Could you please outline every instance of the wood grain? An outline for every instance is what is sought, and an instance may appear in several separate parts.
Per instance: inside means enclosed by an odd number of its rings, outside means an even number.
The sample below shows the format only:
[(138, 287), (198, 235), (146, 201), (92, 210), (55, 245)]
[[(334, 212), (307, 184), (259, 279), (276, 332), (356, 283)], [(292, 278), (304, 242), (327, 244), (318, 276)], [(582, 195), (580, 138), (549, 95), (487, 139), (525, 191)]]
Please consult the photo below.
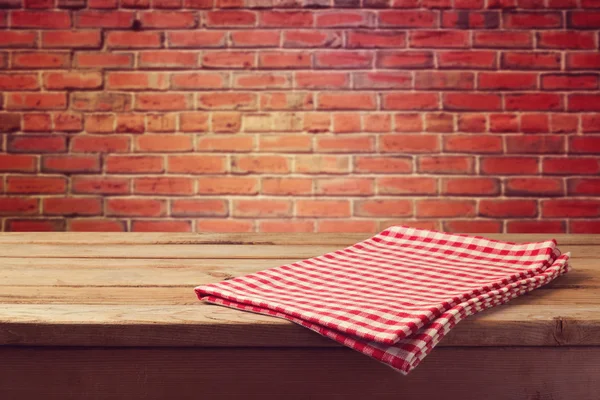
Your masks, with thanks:
[[(368, 238), (374, 235), (367, 233), (214, 233), (110, 233), (104, 232), (90, 233), (62, 232), (58, 234), (51, 232), (7, 232), (0, 235), (0, 244), (143, 244), (252, 244), (275, 245), (328, 245), (347, 246)], [(580, 245), (600, 245), (600, 235), (586, 234), (484, 234), (485, 238), (521, 243), (543, 241), (553, 238), (557, 240), (560, 246), (573, 244)]]
[(191, 348), (166, 349), (22, 348), (0, 347), (0, 398), (9, 399), (79, 400), (114, 399), (221, 399), (397, 399), (409, 400), (436, 399), (454, 400), (473, 399), (498, 400), (596, 400), (600, 389), (600, 380), (596, 379), (600, 366), (600, 348), (547, 348), (542, 352), (537, 348), (437, 348), (416, 370), (406, 377), (363, 355), (345, 348), (311, 349), (213, 349)]
[[(258, 244), (254, 245), (234, 244), (204, 245), (188, 245), (174, 244), (164, 245), (142, 244), (80, 244), (76, 245), (66, 244), (0, 244), (0, 257), (39, 258), (111, 258), (116, 259), (157, 258), (186, 259), (270, 259), (291, 258), (304, 259), (339, 250), (341, 246), (320, 244), (310, 245), (266, 245)], [(598, 245), (586, 245), (566, 244), (559, 247), (564, 252), (571, 252), (574, 259), (589, 258), (598, 258)]]

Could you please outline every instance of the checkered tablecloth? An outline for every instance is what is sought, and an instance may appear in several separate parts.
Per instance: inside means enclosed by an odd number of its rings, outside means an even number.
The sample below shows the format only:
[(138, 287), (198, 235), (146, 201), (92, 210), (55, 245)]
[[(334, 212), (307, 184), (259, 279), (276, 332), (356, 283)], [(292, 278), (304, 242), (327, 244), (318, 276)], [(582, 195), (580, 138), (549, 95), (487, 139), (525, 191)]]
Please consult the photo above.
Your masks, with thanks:
[(569, 270), (568, 262), (569, 254), (561, 255), (554, 240), (534, 243), (517, 244), (464, 235), (450, 234), (399, 226), (389, 228), (371, 238), (341, 250), (214, 284), (199, 286), (195, 290), (201, 300), (242, 310), (284, 318), (299, 324), (388, 365), (404, 374), (414, 369), (452, 327), (467, 316), (503, 303), (545, 284)]

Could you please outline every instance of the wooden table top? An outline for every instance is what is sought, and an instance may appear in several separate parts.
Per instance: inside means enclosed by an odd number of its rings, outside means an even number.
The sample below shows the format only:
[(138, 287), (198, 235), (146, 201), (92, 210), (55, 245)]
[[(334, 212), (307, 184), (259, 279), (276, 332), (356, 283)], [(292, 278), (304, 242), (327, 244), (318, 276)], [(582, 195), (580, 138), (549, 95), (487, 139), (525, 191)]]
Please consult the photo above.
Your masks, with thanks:
[[(333, 251), (367, 238), (368, 234), (211, 234), (135, 233), (1, 233), (0, 241), (0, 345), (49, 346), (280, 347), (338, 347), (336, 343), (284, 320), (205, 304), (197, 300), (193, 290), (195, 286), (245, 274)], [(441, 342), (439, 346), (600, 346), (600, 235), (554, 235), (562, 252), (572, 252), (573, 271), (544, 287), (504, 305), (481, 313), (462, 322)], [(546, 240), (553, 235), (484, 235), (496, 239), (518, 242)]]

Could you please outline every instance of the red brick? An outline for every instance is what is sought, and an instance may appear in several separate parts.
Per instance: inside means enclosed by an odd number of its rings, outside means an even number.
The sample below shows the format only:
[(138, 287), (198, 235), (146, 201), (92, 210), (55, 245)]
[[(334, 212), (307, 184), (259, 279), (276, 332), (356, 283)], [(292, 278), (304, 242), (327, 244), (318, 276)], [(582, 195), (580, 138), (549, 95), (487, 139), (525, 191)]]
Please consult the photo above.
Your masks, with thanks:
[(134, 232), (192, 232), (192, 225), (191, 221), (170, 220), (166, 221), (155, 221), (140, 220), (136, 221), (132, 221), (132, 226), (131, 231)]
[(569, 153), (592, 154), (596, 154), (600, 153), (600, 137), (579, 137), (573, 136), (569, 138)]
[(466, 132), (481, 133), (487, 131), (486, 122), (487, 119), (485, 115), (471, 114), (459, 114), (458, 117), (458, 131)]
[(83, 216), (81, 215), (89, 216), (100, 215), (102, 212), (102, 203), (100, 198), (88, 198), (66, 197), (64, 198), (47, 198), (43, 199), (43, 214), (48, 215)]
[(172, 51), (143, 51), (139, 53), (138, 64), (140, 68), (191, 68), (196, 66), (198, 61), (198, 57), (196, 53), (192, 52)]
[(362, 122), (363, 128), (365, 132), (372, 132), (376, 133), (383, 132), (387, 132), (391, 131), (391, 124), (392, 122), (390, 114), (368, 114), (366, 115), (362, 115)]
[[(280, 39), (280, 32), (272, 30), (256, 30), (242, 30), (230, 32), (231, 44), (234, 47), (251, 47), (255, 48), (262, 47), (279, 47)], [(302, 31), (307, 34), (313, 31)], [(286, 38), (289, 33), (290, 32), (286, 32)]]
[(224, 47), (225, 43), (225, 33), (220, 31), (212, 31), (199, 30), (195, 31), (182, 31), (166, 32), (167, 42), (170, 48), (193, 48), (191, 49), (203, 48)]
[(218, 219), (220, 220), (198, 220), (195, 227), (197, 232), (233, 232), (237, 233), (244, 232), (254, 232), (254, 222), (245, 220), (242, 221), (236, 220)]
[(110, 72), (106, 74), (106, 87), (111, 90), (163, 90), (168, 88), (169, 84), (169, 78), (167, 74), (161, 73), (133, 72)]
[(331, 153), (362, 152), (368, 152), (373, 150), (374, 144), (374, 138), (367, 136), (359, 136), (353, 135), (350, 137), (318, 137), (316, 143), (316, 149), (318, 152)]
[(238, 11), (220, 10), (218, 11), (210, 11), (206, 13), (206, 18), (205, 22), (208, 27), (243, 27), (254, 26), (256, 23), (256, 15), (254, 12), (243, 10)]
[(389, 195), (435, 195), (437, 192), (437, 179), (425, 177), (386, 177), (377, 179), (378, 194)]
[(270, 93), (262, 93), (260, 96), (260, 106), (263, 111), (285, 110), (289, 111), (294, 110), (312, 110), (314, 107), (314, 100), (312, 92), (301, 92), (297, 93), (291, 92), (274, 92)]
[(26, 28), (49, 29), (68, 29), (71, 25), (70, 13), (63, 11), (11, 11), (10, 16), (11, 28)]
[(188, 110), (192, 108), (193, 103), (192, 94), (174, 93), (170, 93), (144, 93), (136, 94), (135, 99), (135, 106), (136, 110), (145, 111), (165, 111), (184, 110)]
[[(584, 113), (581, 117), (582, 122), (581, 123), (582, 132), (587, 133), (593, 133), (600, 132), (600, 114), (593, 114), (589, 115)], [(572, 116), (575, 117), (577, 116)]]
[(0, 132), (15, 132), (21, 130), (21, 114), (15, 113), (0, 113)]
[(222, 93), (199, 94), (198, 99), (199, 107), (202, 108), (214, 109), (231, 110), (233, 109), (238, 110), (249, 110), (256, 109), (256, 94), (243, 92), (220, 92)]
[(145, 130), (145, 120), (144, 115), (134, 114), (117, 114), (116, 125), (115, 132), (122, 133), (143, 133)]
[(171, 215), (177, 217), (223, 217), (228, 215), (228, 201), (217, 199), (176, 199), (171, 201)]
[(170, 152), (191, 151), (193, 148), (192, 136), (188, 135), (157, 134), (146, 134), (135, 138), (135, 149), (139, 152)]
[(475, 202), (468, 200), (439, 200), (430, 199), (426, 200), (416, 200), (416, 216), (428, 218), (433, 217), (470, 217), (475, 215)]
[(271, 156), (235, 156), (232, 160), (232, 166), (233, 172), (240, 173), (271, 173), (276, 174), (289, 172), (290, 168), (290, 163), (287, 157), (276, 155)]
[(435, 110), (439, 108), (439, 98), (437, 93), (423, 93), (401, 92), (395, 92), (393, 93), (386, 93), (382, 94), (382, 109), (387, 110)]
[(434, 11), (406, 11), (386, 10), (379, 13), (379, 25), (382, 27), (407, 28), (437, 28), (438, 26), (439, 14)]
[(0, 215), (16, 216), (17, 215), (34, 215), (39, 214), (39, 200), (34, 198), (12, 197), (0, 197)]
[(256, 57), (253, 52), (243, 51), (222, 51), (216, 52), (205, 52), (202, 59), (202, 65), (207, 68), (234, 69), (246, 69), (256, 67)]
[(330, 131), (331, 123), (331, 118), (330, 114), (317, 112), (318, 113), (304, 113), (304, 117), (303, 126), (304, 130), (310, 133), (317, 133), (326, 132)]
[(198, 194), (216, 194), (220, 195), (224, 194), (237, 195), (252, 195), (258, 193), (259, 185), (259, 180), (254, 177), (221, 176), (219, 177), (206, 177), (198, 178)]
[(596, 39), (594, 34), (590, 32), (558, 31), (553, 31), (549, 32), (541, 32), (537, 34), (537, 47), (540, 48), (563, 49), (592, 49), (596, 48)]
[(260, 17), (258, 26), (271, 28), (278, 27), (282, 28), (299, 27), (303, 27), (305, 28), (312, 27), (313, 23), (313, 13), (304, 11), (264, 11), (259, 14)]
[(133, 25), (135, 12), (129, 11), (80, 11), (76, 13), (75, 26), (79, 28), (131, 28)]
[[(240, 131), (241, 127), (241, 113), (233, 112), (216, 112), (211, 114), (211, 125), (213, 133), (235, 133)], [(180, 120), (180, 129), (183, 130), (184, 128), (183, 124), (183, 120)]]
[(561, 69), (561, 54), (554, 52), (503, 52), (501, 60), (502, 68), (507, 69), (530, 70), (544, 70)]
[(426, 8), (451, 8), (452, 6), (452, 0), (422, 0), (422, 6)]
[(105, 195), (126, 194), (130, 193), (130, 179), (96, 176), (91, 176), (87, 177), (83, 176), (77, 176), (72, 178), (71, 187), (72, 193), (79, 194), (100, 194)]
[(441, 195), (468, 196), (479, 196), (498, 195), (500, 192), (500, 182), (498, 179), (488, 178), (444, 178), (441, 182)]
[(87, 0), (88, 6), (89, 8), (94, 9), (116, 9), (117, 7), (117, 0)]
[(351, 69), (358, 69), (371, 68), (373, 61), (373, 53), (362, 51), (345, 51), (341, 52), (329, 51), (324, 52), (318, 52), (314, 54), (315, 62), (315, 68), (324, 68), (328, 69), (332, 68)]
[(592, 196), (596, 196), (600, 195), (600, 178), (571, 178), (567, 180), (567, 189), (569, 195)]
[(121, 6), (124, 8), (129, 8), (140, 9), (149, 8), (150, 6), (150, 0), (121, 0)]
[[(551, 6), (553, 2), (556, 2), (560, 4), (560, 6), (574, 8), (578, 7), (577, 6), (576, 2), (573, 0), (550, 0), (550, 4)], [(600, 8), (600, 4), (595, 0), (582, 0), (581, 3), (582, 8)]]
[(167, 114), (159, 113), (161, 114), (154, 114), (146, 115), (146, 126), (148, 132), (175, 132), (176, 126), (177, 115), (173, 113)]
[(474, 157), (456, 156), (419, 156), (417, 161), (418, 171), (422, 173), (449, 174), (470, 174), (474, 173)]
[(237, 88), (260, 88), (264, 89), (271, 88), (275, 89), (280, 88), (291, 88), (291, 75), (286, 73), (285, 74), (277, 73), (265, 72), (263, 73), (236, 74), (233, 78), (234, 79), (233, 86)]
[(547, 114), (523, 114), (521, 117), (521, 131), (525, 133), (548, 133), (550, 130), (549, 123), (549, 119)]
[(262, 178), (262, 188), (261, 193), (271, 195), (281, 195), (285, 196), (298, 195), (309, 195), (313, 193), (313, 180), (309, 178)]
[(203, 155), (168, 155), (167, 173), (195, 174), (224, 173), (227, 169), (226, 163), (227, 159), (223, 156)]
[(67, 98), (65, 93), (11, 93), (6, 96), (6, 110), (59, 110), (66, 109), (67, 105)]
[(474, 88), (474, 74), (470, 72), (421, 71), (417, 71), (415, 74), (415, 80), (414, 87), (418, 90), (429, 90), (433, 89), (446, 90), (468, 90)]
[(37, 157), (33, 155), (7, 154), (0, 154), (0, 172), (35, 172), (37, 169)]
[(565, 141), (563, 137), (556, 135), (536, 135), (534, 136), (525, 135), (521, 136), (511, 136), (506, 138), (506, 153), (535, 153), (539, 154), (558, 153), (563, 153), (565, 149)]
[(548, 90), (575, 90), (598, 89), (598, 75), (594, 74), (548, 74), (541, 77), (542, 88)]
[(300, 155), (295, 157), (295, 172), (305, 174), (346, 174), (350, 172), (350, 160), (349, 156), (344, 156), (336, 155), (338, 156), (318, 155)]
[(536, 29), (561, 28), (563, 24), (561, 12), (523, 12), (521, 11), (516, 13), (503, 13), (503, 27), (507, 29)]
[(75, 54), (74, 65), (83, 68), (103, 68), (107, 69), (114, 68), (131, 68), (133, 65), (133, 55), (125, 53), (109, 54), (104, 52), (94, 53), (82, 53), (78, 52)]
[(374, 190), (373, 179), (367, 178), (327, 178), (325, 179), (318, 179), (315, 181), (316, 187), (316, 194), (331, 196), (346, 196), (350, 195), (357, 196), (374, 195)]
[(104, 136), (106, 135), (84, 135), (73, 137), (71, 144), (72, 151), (85, 153), (92, 152), (110, 153), (119, 152), (127, 152), (130, 147), (130, 139), (128, 136), (116, 135)]
[(498, 233), (502, 232), (502, 221), (486, 220), (451, 220), (449, 221), (444, 221), (443, 225), (443, 229), (445, 232), (468, 233)]
[(0, 47), (5, 48), (29, 48), (36, 47), (37, 41), (37, 33), (30, 31), (12, 31), (4, 30), (2, 35), (0, 38)]
[(512, 9), (517, 8), (517, 0), (488, 0), (487, 4), (487, 8), (494, 9)]
[(478, 89), (483, 90), (520, 90), (535, 89), (537, 86), (537, 75), (533, 73), (493, 72), (482, 72), (478, 74)]
[(157, 48), (161, 47), (161, 34), (156, 32), (112, 31), (114, 32), (108, 32), (106, 38), (106, 44), (109, 49), (129, 49), (152, 48)]
[(22, 153), (47, 153), (66, 152), (66, 139), (64, 136), (52, 135), (12, 135), (8, 137), (7, 148), (9, 152)]
[(600, 221), (594, 220), (596, 221), (576, 220), (570, 220), (569, 223), (569, 233), (600, 233)]
[(33, 219), (29, 220), (19, 219), (6, 219), (6, 230), (16, 232), (33, 232), (56, 231), (65, 231), (65, 221), (61, 219)]
[(350, 217), (350, 203), (346, 200), (296, 200), (296, 212), (299, 217), (326, 217), (330, 218), (343, 217)]
[(437, 135), (421, 134), (396, 134), (392, 135), (382, 135), (380, 138), (380, 152), (420, 153), (432, 153), (439, 152), (440, 148), (439, 138)]
[(421, 114), (415, 114), (412, 113), (408, 114), (395, 114), (394, 118), (395, 132), (421, 132), (423, 129), (423, 120)]
[(563, 109), (563, 100), (561, 95), (553, 94), (527, 93), (529, 94), (509, 94), (505, 96), (505, 104), (506, 110), (517, 111), (540, 111), (559, 110)]
[(457, 134), (449, 136), (443, 136), (443, 148), (445, 152), (470, 153), (479, 153), (483, 154), (492, 153), (498, 153), (502, 152), (502, 140), (499, 136), (477, 135), (460, 135)]
[[(288, 30), (283, 32), (283, 48), (311, 48), (315, 47), (324, 48), (334, 48), (341, 47), (343, 43), (343, 38), (342, 33), (333, 31), (305, 30)], [(277, 47), (278, 41), (277, 43), (270, 47)]]
[(525, 220), (520, 221), (508, 221), (506, 227), (507, 225), (507, 233), (562, 233), (566, 232), (564, 223), (561, 221), (547, 221)]
[(102, 87), (103, 79), (102, 74), (98, 72), (47, 72), (43, 74), (44, 88), (51, 90), (66, 90), (89, 89), (97, 89)]
[(110, 198), (106, 200), (106, 215), (111, 216), (121, 216), (144, 217), (157, 217), (165, 215), (165, 202), (161, 200), (128, 198)]
[(573, 133), (577, 132), (579, 124), (579, 119), (577, 115), (567, 114), (551, 114), (551, 131), (554, 133)]
[(511, 31), (474, 31), (473, 44), (475, 48), (492, 48), (499, 49), (516, 48), (529, 49), (533, 48), (533, 36), (531, 32)]
[(535, 217), (537, 214), (537, 200), (481, 200), (479, 206), (479, 215), (486, 217), (499, 217), (504, 218), (527, 217)]
[(577, 156), (573, 158), (553, 157), (545, 157), (543, 160), (543, 173), (550, 175), (592, 175), (600, 173), (600, 159), (594, 158), (585, 158)]
[(101, 32), (97, 30), (73, 31), (67, 30), (65, 31), (50, 31), (41, 33), (42, 37), (41, 48), (81, 48), (83, 49), (96, 48), (101, 48)]
[(600, 94), (569, 94), (568, 97), (568, 111), (600, 111)]
[(311, 55), (304, 52), (294, 52), (272, 51), (259, 53), (259, 67), (266, 69), (299, 69), (311, 67)]
[(514, 114), (491, 114), (489, 118), (490, 120), (490, 131), (498, 133), (513, 132), (519, 132), (519, 120), (518, 115)]
[(442, 98), (443, 105), (444, 109), (450, 110), (471, 111), (490, 111), (501, 110), (502, 100), (501, 95), (495, 94), (468, 93), (445, 93)]
[(432, 31), (423, 30), (421, 31), (411, 31), (409, 37), (409, 46), (416, 48), (467, 48), (470, 42), (469, 33), (465, 31), (453, 30), (430, 30)]
[(106, 92), (76, 92), (72, 94), (70, 103), (71, 109), (78, 111), (119, 112), (131, 111), (131, 95), (126, 93), (110, 92), (104, 91)]
[(182, 12), (176, 11), (152, 11), (150, 12), (145, 12), (141, 13), (141, 26), (145, 29), (178, 29), (193, 28), (197, 26), (196, 13), (186, 11)]
[(15, 176), (8, 176), (6, 179), (6, 193), (31, 194), (57, 194), (66, 192), (66, 180), (62, 177), (37, 177)]
[(377, 106), (374, 94), (368, 93), (329, 92), (331, 93), (320, 93), (318, 96), (318, 102), (317, 109), (324, 110), (374, 110)]
[(197, 149), (200, 150), (218, 152), (250, 152), (254, 147), (254, 141), (252, 136), (247, 135), (247, 136), (232, 137), (214, 136), (205, 136), (197, 138)]
[(346, 46), (350, 48), (401, 48), (406, 47), (406, 35), (404, 32), (392, 31), (353, 31), (347, 33), (347, 41)]
[(182, 1), (180, 0), (153, 0), (152, 4), (154, 8), (165, 9), (177, 9), (182, 7)]
[(101, 170), (99, 157), (96, 155), (74, 155), (70, 154), (68, 155), (45, 155), (42, 159), (42, 171), (46, 172), (69, 173), (99, 173)]
[(146, 178), (136, 178), (133, 182), (133, 191), (135, 194), (160, 195), (187, 195), (194, 194), (194, 180), (191, 178), (163, 177), (148, 177)]
[(27, 113), (23, 115), (23, 119), (22, 130), (25, 132), (46, 132), (51, 131), (51, 118), (50, 114), (44, 113)]
[(375, 13), (361, 10), (359, 11), (346, 11), (333, 11), (318, 13), (316, 17), (316, 27), (323, 27), (331, 28), (335, 27), (339, 28), (364, 27), (375, 27), (376, 21)]
[(265, 136), (261, 135), (259, 138), (259, 151), (270, 152), (306, 152), (312, 150), (312, 141), (311, 137), (305, 135), (281, 136), (269, 135), (271, 136)]
[(556, 196), (560, 196), (564, 195), (564, 191), (562, 181), (561, 179), (551, 178), (510, 178), (505, 181), (505, 195), (510, 196), (532, 196), (537, 197)]
[(542, 215), (543, 218), (561, 217), (571, 217), (575, 218), (580, 217), (588, 217), (597, 218), (600, 214), (600, 201), (596, 199), (592, 200), (564, 199), (552, 199), (548, 200), (543, 200), (541, 205)]
[(115, 173), (136, 174), (141, 173), (160, 173), (164, 172), (163, 161), (163, 156), (141, 156), (119, 155), (108, 155), (105, 159), (105, 164), (106, 172), (111, 173)]
[(455, 8), (462, 9), (479, 9), (484, 8), (484, 0), (455, 0), (454, 5), (455, 3)]
[(480, 51), (472, 50), (470, 51), (443, 51), (437, 52), (438, 65), (440, 69), (496, 69), (496, 53), (491, 51)]
[(247, 200), (232, 200), (232, 214), (234, 217), (249, 218), (278, 218), (291, 216), (292, 212), (292, 202), (289, 200), (254, 199)]
[(442, 28), (467, 29), (495, 29), (499, 27), (500, 17), (499, 13), (494, 11), (477, 12), (477, 11), (468, 12), (451, 10), (442, 12)]
[(259, 232), (268, 232), (272, 233), (287, 232), (314, 232), (314, 222), (309, 220), (297, 220), (283, 219), (281, 220), (269, 220), (259, 221)]
[(199, 9), (209, 9), (213, 7), (213, 0), (184, 0), (184, 8)]
[(348, 73), (336, 72), (328, 72), (309, 71), (305, 72), (298, 72), (294, 74), (295, 87), (306, 89), (329, 89), (348, 88), (350, 84), (350, 76)]
[(316, 232), (333, 233), (337, 232), (344, 233), (359, 233), (366, 232), (371, 233), (376, 232), (377, 228), (376, 221), (366, 220), (319, 220), (317, 223), (317, 227)]
[(222, 73), (212, 72), (192, 72), (188, 73), (177, 73), (172, 75), (171, 80), (171, 89), (181, 89), (185, 90), (192, 89), (216, 89), (225, 87), (228, 77)]
[(74, 114), (66, 112), (61, 113), (54, 113), (53, 116), (54, 130), (60, 132), (80, 132), (83, 128), (83, 122), (81, 114)]
[(570, 28), (589, 29), (600, 29), (600, 11), (591, 11), (587, 10), (585, 11), (570, 11), (568, 14), (567, 26)]
[(426, 132), (448, 133), (454, 131), (454, 115), (445, 113), (426, 113), (425, 116)]
[(377, 55), (376, 63), (377, 67), (382, 68), (410, 69), (427, 68), (433, 67), (433, 53), (426, 51), (404, 51), (400, 52), (396, 51), (379, 51)]

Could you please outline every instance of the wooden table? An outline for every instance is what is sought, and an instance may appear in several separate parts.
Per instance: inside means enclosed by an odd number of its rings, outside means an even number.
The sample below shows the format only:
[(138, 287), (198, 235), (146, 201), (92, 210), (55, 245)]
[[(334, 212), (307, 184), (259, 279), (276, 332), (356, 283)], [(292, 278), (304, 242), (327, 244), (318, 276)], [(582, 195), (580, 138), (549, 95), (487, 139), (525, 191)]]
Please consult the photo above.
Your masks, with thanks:
[[(461, 322), (414, 372), (405, 378), (384, 365), (284, 320), (203, 304), (197, 300), (192, 287), (330, 252), (368, 237), (362, 234), (224, 234), (4, 233), (0, 237), (0, 399), (237, 399), (315, 399), (319, 398), (368, 399), (390, 398), (397, 399), (599, 399), (600, 391), (600, 235), (555, 235), (562, 251), (571, 251), (574, 270), (542, 289)], [(522, 242), (547, 239), (548, 235), (487, 235), (493, 238)]]

